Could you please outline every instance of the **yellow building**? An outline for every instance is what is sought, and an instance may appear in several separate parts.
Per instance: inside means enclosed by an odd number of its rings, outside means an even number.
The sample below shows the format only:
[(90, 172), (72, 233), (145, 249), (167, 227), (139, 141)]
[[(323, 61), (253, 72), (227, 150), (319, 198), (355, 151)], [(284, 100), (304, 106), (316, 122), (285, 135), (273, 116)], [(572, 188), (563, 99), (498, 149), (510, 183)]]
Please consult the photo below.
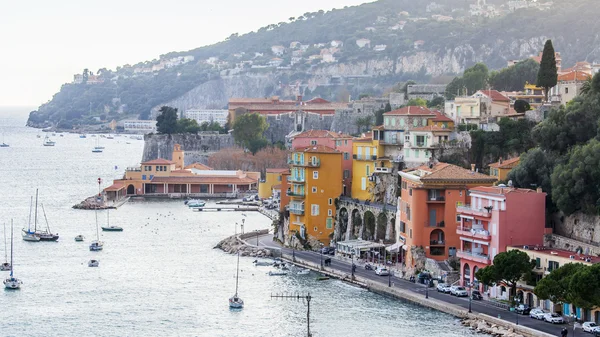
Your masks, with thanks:
[[(383, 172), (387, 173), (392, 171), (392, 162), (386, 157), (382, 157), (384, 154), (384, 148), (381, 140), (373, 140), (372, 133), (369, 133), (360, 138), (353, 139), (353, 155), (352, 178), (352, 198), (356, 198), (362, 200), (372, 200), (372, 195), (371, 190), (374, 183), (373, 178), (373, 174), (377, 172)], [(377, 132), (384, 127), (380, 126), (373, 131)]]
[(427, 124), (428, 122), (428, 126), (436, 126), (441, 128), (453, 130), (455, 125), (453, 120), (444, 114), (436, 110), (431, 110), (431, 112), (435, 114), (435, 117), (433, 118), (428, 119)]
[(259, 198), (264, 199), (268, 198), (272, 196), (273, 187), (281, 184), (282, 178), (282, 173), (288, 172), (289, 170), (288, 168), (280, 169), (275, 169), (271, 168), (266, 170), (265, 179), (260, 181), (258, 191)]
[(516, 157), (506, 160), (499, 159), (499, 162), (493, 163), (489, 165), (490, 169), (490, 176), (496, 177), (500, 181), (506, 181), (508, 174), (512, 169), (518, 165), (520, 161), (520, 157)]
[(290, 156), (291, 172), (288, 178), (289, 188), (285, 193), (290, 197), (288, 208), (290, 215), (290, 231), (297, 231), (306, 238), (311, 237), (317, 239), (326, 245), (330, 245), (330, 235), (334, 232), (335, 205), (334, 200), (342, 195), (342, 153), (329, 147), (320, 145), (296, 149)]

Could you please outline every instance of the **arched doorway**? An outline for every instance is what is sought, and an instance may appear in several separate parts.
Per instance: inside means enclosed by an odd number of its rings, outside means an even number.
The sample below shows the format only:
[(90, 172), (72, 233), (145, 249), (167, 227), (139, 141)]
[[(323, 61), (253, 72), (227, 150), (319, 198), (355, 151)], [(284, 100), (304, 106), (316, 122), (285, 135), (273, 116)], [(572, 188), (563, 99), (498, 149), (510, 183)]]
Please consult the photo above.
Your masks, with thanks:
[(434, 229), (430, 234), (429, 242), (430, 250), (430, 254), (433, 256), (438, 256), (445, 255), (445, 234), (443, 230), (441, 229)]
[(526, 295), (526, 303), (530, 308), (534, 307), (534, 297), (532, 293), (528, 292)]
[(374, 215), (371, 211), (366, 211), (364, 214), (364, 229), (362, 235), (362, 239), (367, 240), (373, 240), (375, 239), (375, 235), (376, 219)]
[(386, 239), (386, 231), (388, 222), (387, 219), (387, 215), (383, 212), (378, 215), (377, 220), (377, 225), (375, 235), (375, 239), (378, 240), (382, 240)]
[(522, 290), (518, 290), (516, 296), (516, 300), (517, 298), (520, 303), (524, 303), (524, 292)]
[(471, 277), (471, 273), (469, 264), (465, 263), (463, 267), (463, 285), (466, 285), (470, 283)]
[(135, 194), (135, 188), (131, 183), (129, 186), (128, 184), (127, 191), (127, 195), (131, 195)]
[(350, 232), (349, 238), (350, 240), (357, 239), (361, 229), (363, 221), (359, 211), (358, 209), (354, 209), (351, 214), (352, 228)]
[(337, 232), (336, 238), (335, 238), (337, 241), (342, 240), (345, 238), (348, 228), (348, 213), (347, 208), (343, 207), (339, 209), (338, 215)]

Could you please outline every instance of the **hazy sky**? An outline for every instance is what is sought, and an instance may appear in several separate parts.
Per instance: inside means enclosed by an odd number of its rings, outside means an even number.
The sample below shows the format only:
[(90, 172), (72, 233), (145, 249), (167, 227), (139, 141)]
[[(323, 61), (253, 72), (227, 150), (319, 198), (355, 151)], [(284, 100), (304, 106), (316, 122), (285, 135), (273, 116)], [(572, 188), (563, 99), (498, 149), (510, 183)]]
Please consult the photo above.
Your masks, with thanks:
[(79, 73), (85, 68), (95, 71), (103, 67), (113, 69), (120, 65), (155, 59), (160, 55), (172, 51), (182, 51), (217, 42), (236, 32), (245, 33), (269, 24), (285, 21), (292, 16), (297, 17), (304, 13), (356, 5), (373, 0), (252, 0), (57, 0), (0, 0), (0, 105), (38, 105), (47, 101), (58, 91), (63, 83), (70, 82), (74, 73)]

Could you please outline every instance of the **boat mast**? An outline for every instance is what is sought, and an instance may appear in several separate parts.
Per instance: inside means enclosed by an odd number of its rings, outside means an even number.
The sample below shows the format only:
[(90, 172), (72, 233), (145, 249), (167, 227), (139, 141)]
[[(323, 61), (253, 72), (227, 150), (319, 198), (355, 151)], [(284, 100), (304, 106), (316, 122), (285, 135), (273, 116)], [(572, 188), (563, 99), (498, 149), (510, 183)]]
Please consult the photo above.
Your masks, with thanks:
[(3, 226), (4, 224), (4, 236), (5, 252), (5, 261), (8, 262), (7, 252), (7, 248), (6, 231), (6, 227), (4, 222)]
[(49, 233), (51, 233), (51, 231), (49, 227), (49, 223), (48, 223), (45, 211), (43, 204), (41, 204), (41, 205), (43, 212), (43, 213), (47, 227), (48, 234)]
[(11, 218), (11, 259), (10, 272), (11, 270), (10, 276), (13, 277), (13, 221)]
[(238, 287), (239, 269), (239, 251), (238, 249), (237, 256), (237, 261), (236, 278), (236, 286), (235, 297), (237, 297), (238, 291)]
[(36, 200), (35, 204), (34, 223), (34, 231), (37, 232), (37, 217), (38, 211), (37, 213), (38, 207), (37, 208), (38, 200), (38, 189), (36, 189)]
[(31, 216), (33, 201), (33, 196), (31, 196), (30, 205), (30, 209), (28, 223), (28, 232), (32, 232), (30, 230), (31, 220)]
[(107, 207), (107, 226), (110, 227), (109, 214), (109, 210)]
[(98, 222), (97, 212), (97, 208), (95, 208), (95, 217), (96, 221), (97, 237), (97, 241), (99, 241), (99, 237)]

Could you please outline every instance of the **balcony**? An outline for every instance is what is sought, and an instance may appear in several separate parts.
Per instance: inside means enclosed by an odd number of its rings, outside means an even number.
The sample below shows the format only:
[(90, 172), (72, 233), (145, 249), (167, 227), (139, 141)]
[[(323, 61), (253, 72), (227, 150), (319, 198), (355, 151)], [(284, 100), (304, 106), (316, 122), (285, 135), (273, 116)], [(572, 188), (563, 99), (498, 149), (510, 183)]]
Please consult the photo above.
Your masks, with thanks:
[(468, 260), (485, 264), (489, 264), (490, 263), (490, 259), (489, 255), (482, 254), (480, 253), (475, 253), (470, 251), (466, 251), (460, 250), (458, 251), (457, 252), (457, 257), (459, 258)]
[(430, 246), (445, 246), (445, 240), (430, 240)]
[(431, 223), (430, 221), (426, 221), (425, 223), (425, 227), (436, 228), (444, 228), (445, 226), (445, 222), (443, 221), (435, 223)]
[(287, 190), (286, 195), (292, 197), (299, 197), (304, 198), (305, 194), (303, 191), (297, 191)]
[(490, 240), (491, 238), (490, 232), (482, 228), (459, 227), (458, 227), (456, 233), (461, 236), (475, 238), (486, 240)]
[(318, 159), (314, 159), (311, 161), (296, 161), (289, 159), (288, 160), (288, 164), (292, 165), (292, 166), (311, 167), (320, 167), (320, 160)]
[(431, 196), (427, 198), (427, 203), (445, 203), (445, 197), (443, 196)]
[(361, 161), (376, 161), (377, 159), (377, 155), (369, 155), (369, 156), (361, 154), (362, 155), (353, 154), (353, 159)]
[(128, 172), (142, 172), (142, 171), (141, 167), (127, 167), (126, 170)]
[(460, 213), (467, 215), (479, 216), (480, 217), (490, 218), (491, 216), (491, 208), (487, 209), (481, 208), (483, 209), (472, 208), (472, 205), (464, 205), (462, 206), (457, 206), (457, 212)]
[(304, 205), (298, 204), (290, 204), (289, 207), (289, 212), (296, 215), (304, 215)]
[(288, 181), (292, 183), (298, 183), (302, 184), (305, 183), (305, 179), (304, 177), (300, 177), (296, 176), (297, 177), (292, 177), (288, 178)]
[(375, 167), (375, 173), (391, 173), (392, 169), (391, 168), (383, 167)]

